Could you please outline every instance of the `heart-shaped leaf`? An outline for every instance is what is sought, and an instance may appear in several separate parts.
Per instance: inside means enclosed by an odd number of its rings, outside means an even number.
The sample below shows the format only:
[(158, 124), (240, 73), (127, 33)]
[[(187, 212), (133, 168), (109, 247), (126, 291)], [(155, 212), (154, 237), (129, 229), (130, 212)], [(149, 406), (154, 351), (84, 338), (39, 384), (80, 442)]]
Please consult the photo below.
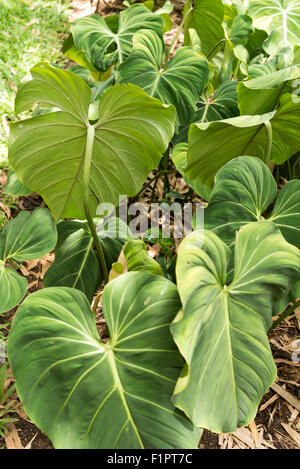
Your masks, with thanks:
[(287, 292), (295, 278), (299, 278), (300, 270), (300, 259), (299, 250), (286, 242), (277, 227), (273, 223), (262, 222), (248, 224), (239, 231), (235, 244), (233, 281), (228, 284), (227, 269), (231, 254), (230, 249), (213, 233), (205, 230), (204, 235), (196, 231), (183, 240), (179, 248), (176, 271), (179, 291), (183, 307), (171, 327), (172, 334), (186, 362), (184, 369), (175, 389), (174, 402), (195, 424), (215, 432), (234, 432), (236, 428), (250, 423), (255, 416), (261, 398), (276, 377), (276, 369), (268, 341), (267, 332), (272, 322), (272, 304)]
[(55, 247), (57, 239), (57, 235), (53, 220), (49, 211), (41, 207), (35, 209), (32, 213), (21, 211), (16, 218), (9, 221), (0, 234), (0, 313), (10, 310), (22, 300), (26, 292), (27, 287), (27, 283), (26, 279), (17, 274), (9, 265), (10, 261), (21, 262), (41, 258)]
[(300, 32), (300, 5), (298, 0), (250, 0), (249, 5), (248, 13), (253, 19), (253, 26), (259, 29), (265, 30), (269, 35), (264, 44), (264, 48), (270, 56), (283, 55), (283, 66), (291, 65), (293, 58), (293, 50), (295, 45), (299, 42)]
[[(156, 167), (174, 132), (175, 110), (172, 106), (164, 106), (157, 100), (148, 96), (143, 90), (133, 85), (116, 85), (106, 90), (99, 103), (99, 118), (93, 125), (89, 121), (88, 116), (91, 99), (91, 90), (85, 82), (73, 73), (50, 66), (42, 63), (31, 70), (33, 80), (28, 82), (21, 87), (16, 97), (16, 111), (19, 113), (31, 107), (34, 102), (59, 107), (61, 111), (45, 114), (13, 124), (11, 128), (9, 147), (9, 159), (21, 181), (29, 188), (40, 193), (57, 220), (64, 217), (86, 219), (84, 208), (84, 195), (88, 190), (90, 211), (93, 217), (99, 202), (108, 202), (119, 204), (119, 194), (135, 195), (140, 189), (149, 172)], [(88, 181), (85, 188), (83, 174)]]
[(235, 233), (245, 224), (264, 219), (265, 213), (270, 205), (276, 200), (273, 210), (266, 218), (277, 225), (288, 242), (300, 248), (300, 180), (292, 180), (285, 184), (277, 196), (277, 185), (268, 167), (258, 158), (246, 156), (241, 156), (227, 163), (217, 174), (215, 178), (215, 185), (211, 194), (210, 203), (204, 212), (205, 228), (212, 230), (227, 244), (231, 245), (235, 239)]
[(17, 312), (8, 342), (8, 356), (16, 380), (18, 392), (27, 414), (50, 438), (56, 448), (124, 448), (128, 449), (149, 448), (192, 448), (197, 446), (201, 430), (195, 429), (180, 411), (176, 411), (171, 401), (171, 395), (182, 365), (182, 360), (171, 337), (169, 325), (180, 306), (176, 285), (163, 278), (144, 272), (130, 272), (115, 279), (104, 288), (102, 303), (103, 311), (110, 333), (110, 340), (106, 343), (100, 342), (94, 316), (84, 295), (77, 290), (61, 287), (55, 287), (38, 291), (30, 296)]
[(279, 102), (279, 98), (285, 91), (289, 91), (288, 86), (288, 81), (296, 79), (300, 77), (300, 66), (295, 65), (266, 75), (264, 75), (248, 81), (240, 82), (238, 86), (238, 97), (239, 107), (241, 114), (249, 114), (247, 115), (261, 114), (273, 111)]
[(191, 125), (189, 136), (189, 143), (186, 173), (188, 177), (199, 181), (206, 185), (212, 186), (214, 182), (214, 176), (222, 166), (235, 157), (246, 154), (258, 157), (264, 160), (268, 143), (268, 135), (266, 123), (271, 123), (273, 134), (271, 152), (271, 160), (277, 164), (281, 164), (297, 152), (300, 146), (300, 135), (299, 131), (300, 117), (300, 106), (293, 100), (291, 95), (284, 95), (281, 100), (281, 104), (278, 110), (266, 114), (253, 116), (245, 115), (228, 119), (206, 123), (195, 123)]
[(133, 40), (133, 49), (129, 57), (123, 64), (119, 66), (116, 76), (116, 81), (120, 83), (132, 83), (141, 87), (151, 96), (158, 98), (165, 104), (173, 104), (177, 111), (178, 118), (181, 123), (189, 122), (195, 113), (197, 100), (204, 90), (208, 82), (209, 72), (208, 64), (205, 58), (189, 47), (184, 47), (180, 48), (163, 69), (162, 67), (165, 51), (165, 46), (161, 38), (153, 31), (142, 30), (135, 34)]
[(122, 63), (131, 51), (133, 34), (140, 29), (149, 29), (155, 31), (161, 36), (164, 31), (164, 22), (161, 16), (153, 13), (149, 9), (142, 5), (136, 4), (121, 12), (119, 17), (113, 15), (103, 18), (97, 14), (78, 19), (71, 28), (75, 45), (80, 49), (85, 52), (87, 58), (98, 70), (103, 71), (107, 70), (114, 63)]
[[(58, 240), (55, 253), (55, 261), (47, 271), (44, 277), (44, 284), (46, 287), (61, 286), (65, 286), (79, 289), (85, 294), (91, 303), (94, 293), (102, 285), (103, 279), (95, 246), (91, 233), (87, 224), (76, 221), (62, 221), (57, 225), (58, 235)], [(104, 226), (97, 230), (107, 265), (107, 270), (109, 271), (113, 262), (117, 261), (123, 244), (125, 240), (119, 237), (119, 233), (116, 233), (111, 236), (106, 231)], [(118, 219), (118, 225), (123, 223)]]

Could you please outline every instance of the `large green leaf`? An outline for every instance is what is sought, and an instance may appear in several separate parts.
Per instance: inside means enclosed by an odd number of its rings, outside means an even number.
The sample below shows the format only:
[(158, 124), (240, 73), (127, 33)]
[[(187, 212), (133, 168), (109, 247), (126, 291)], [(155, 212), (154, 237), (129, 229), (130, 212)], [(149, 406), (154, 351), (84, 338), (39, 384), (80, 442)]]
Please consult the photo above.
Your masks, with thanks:
[(119, 66), (116, 75), (116, 81), (120, 83), (132, 83), (141, 87), (151, 96), (158, 98), (165, 104), (173, 104), (176, 108), (179, 120), (182, 123), (190, 122), (195, 112), (198, 99), (203, 92), (207, 84), (209, 76), (209, 71), (208, 64), (205, 58), (189, 47), (184, 47), (180, 48), (167, 64), (162, 68), (165, 52), (165, 46), (162, 39), (153, 31), (142, 30), (135, 34), (133, 40), (133, 49), (129, 57), (123, 64)]
[(279, 101), (279, 99), (283, 92), (287, 91), (287, 82), (296, 79), (300, 77), (300, 66), (295, 65), (251, 80), (240, 82), (238, 86), (238, 94), (239, 106), (241, 114), (246, 114), (250, 115), (267, 113), (274, 110)]
[(300, 259), (299, 250), (285, 241), (277, 227), (270, 222), (250, 223), (239, 231), (235, 245), (234, 260), (234, 274), (232, 282), (228, 284), (226, 271), (230, 258), (230, 250), (213, 232), (194, 232), (183, 241), (179, 248), (176, 271), (179, 291), (183, 307), (171, 327), (172, 334), (187, 363), (175, 388), (174, 402), (195, 424), (215, 432), (234, 432), (236, 428), (250, 423), (255, 416), (261, 398), (276, 377), (276, 369), (268, 341), (267, 332), (272, 322), (272, 303), (277, 300), (289, 290), (292, 282), (300, 273)]
[(266, 123), (271, 123), (273, 134), (271, 153), (271, 160), (277, 164), (281, 164), (297, 152), (300, 146), (300, 135), (299, 131), (300, 117), (300, 106), (295, 103), (290, 95), (284, 95), (281, 100), (280, 109), (266, 114), (251, 116), (247, 115), (208, 123), (195, 123), (191, 125), (189, 136), (189, 143), (186, 172), (187, 176), (212, 187), (214, 181), (214, 176), (222, 166), (235, 157), (246, 154), (265, 159), (267, 145), (268, 141), (267, 136)]
[[(246, 156), (240, 156), (227, 163), (217, 174), (215, 178), (215, 185), (212, 192), (209, 206), (204, 211), (205, 228), (212, 230), (227, 244), (233, 244), (236, 232), (245, 224), (255, 221), (260, 221), (265, 217), (277, 225), (288, 242), (300, 248), (300, 180), (293, 180), (285, 184), (277, 196), (277, 185), (268, 167), (258, 158)], [(276, 200), (272, 213), (267, 215), (269, 206)]]
[(295, 45), (299, 42), (300, 32), (300, 5), (299, 0), (250, 0), (249, 5), (248, 13), (253, 19), (254, 27), (264, 30), (270, 35), (264, 43), (264, 48), (268, 54), (272, 56), (279, 55), (283, 55), (283, 63), (285, 67), (292, 64), (293, 58), (293, 50)]
[(182, 365), (182, 360), (171, 337), (169, 325), (180, 306), (176, 285), (163, 278), (144, 272), (132, 272), (121, 276), (105, 286), (102, 303), (103, 311), (110, 333), (110, 340), (106, 343), (101, 342), (97, 331), (94, 316), (84, 295), (79, 291), (63, 287), (55, 287), (38, 291), (29, 297), (17, 312), (8, 342), (8, 356), (16, 379), (17, 389), (27, 414), (50, 438), (56, 448), (124, 448), (128, 449), (143, 448), (193, 448), (197, 446), (202, 430), (194, 428), (181, 412), (175, 410), (171, 402), (171, 395)]
[(131, 51), (133, 34), (140, 29), (149, 29), (155, 31), (161, 36), (164, 31), (164, 22), (161, 16), (151, 12), (145, 6), (136, 4), (121, 12), (119, 17), (114, 16), (110, 16), (104, 19), (100, 15), (96, 14), (86, 17), (78, 19), (71, 28), (75, 44), (80, 49), (84, 51), (89, 61), (97, 68), (101, 71), (105, 71), (113, 64), (117, 62), (121, 64)]
[(85, 219), (83, 173), (88, 174), (89, 205), (93, 216), (100, 201), (119, 204), (119, 194), (135, 195), (140, 189), (149, 172), (156, 167), (174, 132), (175, 111), (173, 107), (163, 105), (157, 100), (148, 96), (143, 90), (133, 85), (116, 85), (106, 90), (99, 103), (99, 119), (93, 124), (89, 123), (88, 115), (91, 98), (91, 90), (85, 82), (73, 73), (44, 64), (32, 68), (33, 80), (28, 82), (21, 87), (16, 97), (16, 111), (19, 113), (31, 107), (34, 102), (57, 107), (62, 110), (45, 114), (13, 124), (11, 128), (9, 147), (9, 159), (21, 181), (29, 188), (41, 194), (52, 212), (57, 219), (65, 217)]
[(10, 310), (22, 300), (26, 292), (27, 286), (27, 281), (13, 270), (12, 266), (9, 265), (11, 261), (22, 262), (26, 260), (35, 259), (42, 257), (54, 248), (57, 240), (57, 233), (50, 212), (43, 208), (36, 208), (32, 213), (21, 211), (16, 218), (9, 221), (5, 226), (0, 234), (0, 313)]
[[(44, 283), (46, 287), (61, 286), (65, 286), (79, 289), (86, 295), (89, 301), (92, 301), (94, 293), (101, 285), (103, 280), (95, 245), (87, 223), (75, 221), (62, 221), (57, 225), (58, 233), (58, 241), (55, 253), (55, 261), (47, 271), (44, 277)], [(110, 270), (112, 263), (117, 261), (123, 244), (125, 240), (120, 238), (116, 232), (116, 238), (109, 235), (105, 230), (105, 226), (97, 232), (99, 236), (106, 262), (108, 271)], [(122, 221), (118, 220), (119, 224)]]
[(210, 200), (211, 188), (195, 180), (192, 180), (186, 176), (185, 171), (187, 163), (187, 151), (188, 147), (187, 143), (178, 143), (178, 144), (174, 146), (172, 153), (172, 159), (177, 169), (182, 175), (185, 181), (196, 193), (200, 195), (200, 197), (207, 201)]
[(224, 6), (221, 0), (189, 0), (185, 2), (185, 12), (192, 8), (185, 21), (185, 45), (190, 45), (189, 40), (188, 29), (193, 28), (196, 30), (201, 41), (202, 52), (207, 56), (213, 49), (220, 40), (224, 39), (224, 31), (222, 25), (224, 14)]

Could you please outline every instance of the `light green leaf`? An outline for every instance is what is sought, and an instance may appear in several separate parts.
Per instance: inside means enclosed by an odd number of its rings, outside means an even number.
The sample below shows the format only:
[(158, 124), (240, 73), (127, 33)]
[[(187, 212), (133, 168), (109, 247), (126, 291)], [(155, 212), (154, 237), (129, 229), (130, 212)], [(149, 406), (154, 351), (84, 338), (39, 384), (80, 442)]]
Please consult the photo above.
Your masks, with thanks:
[(234, 47), (234, 54), (237, 59), (241, 62), (245, 64), (249, 61), (249, 55), (248, 51), (243, 45), (239, 44), (238, 45)]
[(26, 260), (31, 260), (38, 259), (42, 257), (54, 248), (57, 240), (57, 234), (50, 212), (46, 209), (40, 207), (35, 209), (32, 213), (21, 211), (16, 218), (9, 221), (5, 226), (0, 235), (0, 259), (4, 261), (11, 259), (17, 262), (22, 262)]
[[(293, 180), (285, 184), (277, 196), (277, 185), (268, 167), (258, 158), (246, 156), (240, 156), (227, 163), (217, 174), (215, 178), (215, 185), (212, 192), (209, 206), (204, 211), (205, 228), (212, 230), (227, 244), (231, 245), (235, 240), (235, 233), (245, 224), (256, 221), (262, 221), (264, 217), (276, 224), (288, 242), (300, 248), (300, 180)], [(271, 214), (265, 215), (271, 204), (276, 200), (275, 205)]]
[(159, 15), (163, 18), (164, 22), (164, 31), (167, 32), (171, 30), (173, 25), (173, 22), (170, 16), (170, 14), (173, 10), (173, 6), (170, 0), (167, 0), (162, 7), (155, 11), (154, 13)]
[(224, 6), (221, 0), (194, 0), (193, 2), (189, 0), (185, 2), (185, 8), (187, 12), (192, 7), (191, 11), (188, 15), (185, 22), (185, 45), (190, 45), (188, 40), (189, 38), (187, 32), (189, 28), (194, 28), (197, 32), (201, 41), (202, 48), (202, 52), (207, 56), (213, 49), (220, 40), (224, 39), (224, 31), (222, 25), (224, 14)]
[[(148, 96), (143, 90), (133, 85), (117, 85), (110, 88), (104, 93), (99, 102), (99, 119), (93, 125), (89, 122), (88, 115), (91, 98), (91, 91), (88, 85), (73, 73), (44, 64), (32, 68), (33, 80), (20, 87), (16, 100), (16, 109), (18, 113), (28, 108), (35, 102), (56, 106), (62, 110), (12, 124), (9, 145), (9, 159), (19, 178), (27, 187), (41, 194), (56, 219), (67, 217), (82, 219), (86, 218), (83, 205), (84, 197), (83, 172), (88, 172), (89, 207), (93, 217), (100, 202), (119, 203), (119, 194), (135, 195), (141, 188), (144, 181), (151, 170), (156, 167), (174, 132), (175, 110), (172, 106), (164, 106), (157, 100)], [(92, 151), (92, 156), (87, 158), (86, 153)]]
[(259, 77), (263, 77), (267, 75), (272, 74), (276, 72), (276, 61), (273, 59), (268, 62), (262, 63), (250, 63), (248, 67), (247, 68), (247, 75), (249, 79), (253, 80)]
[(19, 180), (14, 170), (10, 169), (8, 174), (7, 181), (7, 182), (4, 189), (5, 193), (10, 194), (16, 196), (27, 195), (32, 193), (32, 191), (31, 190), (26, 188)]
[(127, 271), (147, 271), (152, 274), (157, 275), (163, 276), (163, 272), (160, 265), (151, 257), (149, 255), (145, 243), (141, 240), (131, 240), (127, 241), (123, 248), (124, 254), (127, 261)]
[(119, 17), (113, 16), (109, 16), (104, 19), (100, 15), (96, 14), (86, 17), (78, 19), (71, 28), (75, 44), (78, 48), (84, 51), (88, 59), (95, 67), (101, 71), (105, 71), (114, 63), (122, 63), (131, 51), (133, 34), (140, 29), (150, 29), (162, 36), (164, 29), (164, 24), (163, 20), (160, 16), (153, 13), (143, 5), (136, 4), (121, 12)]
[(288, 82), (300, 77), (300, 66), (295, 65), (251, 80), (238, 83), (238, 90), (239, 106), (241, 113), (250, 115), (267, 113), (274, 110), (279, 102), (280, 96), (285, 92), (289, 91)]
[(22, 277), (9, 266), (10, 261), (20, 262), (37, 259), (42, 257), (54, 248), (57, 240), (57, 234), (50, 212), (42, 207), (34, 209), (33, 213), (21, 211), (16, 218), (9, 221), (0, 233), (0, 313), (10, 310), (22, 300), (26, 292), (27, 287), (27, 283), (26, 279)]
[(8, 311), (15, 307), (24, 297), (26, 293), (27, 287), (27, 280), (16, 272), (11, 268), (5, 267), (4, 263), (0, 260), (0, 313)]
[(182, 365), (182, 360), (171, 337), (169, 325), (180, 306), (176, 286), (164, 278), (144, 272), (132, 272), (120, 276), (105, 287), (102, 300), (103, 313), (109, 329), (110, 339), (106, 344), (100, 341), (94, 316), (84, 295), (77, 290), (61, 287), (40, 290), (29, 297), (17, 312), (8, 342), (8, 356), (16, 379), (17, 389), (27, 414), (34, 423), (49, 436), (55, 448), (128, 449), (153, 448), (196, 448), (202, 430), (194, 428), (181, 412), (175, 410), (171, 402), (171, 395)]
[(158, 98), (165, 104), (173, 104), (177, 111), (178, 118), (181, 123), (191, 122), (190, 121), (196, 109), (196, 104), (199, 97), (203, 92), (207, 84), (209, 75), (208, 61), (191, 48), (187, 47), (180, 48), (163, 69), (162, 67), (165, 51), (165, 45), (159, 36), (153, 31), (142, 30), (134, 35), (133, 42), (133, 50), (126, 62), (119, 66), (116, 76), (116, 82), (121, 83), (132, 83), (141, 87), (151, 96)]
[(192, 124), (190, 130), (186, 172), (187, 176), (209, 186), (213, 186), (215, 175), (222, 166), (235, 157), (246, 154), (265, 159), (267, 140), (266, 123), (271, 122), (273, 133), (271, 152), (271, 160), (277, 164), (281, 164), (292, 156), (300, 148), (300, 136), (299, 132), (300, 116), (300, 106), (295, 103), (290, 95), (284, 95), (281, 100), (281, 104), (278, 110), (266, 114), (253, 116), (245, 115), (238, 117), (206, 123), (198, 123)]
[(250, 223), (238, 233), (235, 245), (234, 262), (234, 274), (232, 282), (228, 284), (226, 272), (230, 257), (230, 250), (213, 232), (194, 232), (183, 240), (179, 248), (176, 272), (178, 281), (178, 287), (183, 307), (171, 327), (172, 334), (187, 363), (175, 388), (174, 402), (195, 424), (215, 432), (234, 432), (239, 427), (249, 424), (255, 416), (260, 401), (264, 394), (276, 377), (276, 368), (267, 338), (267, 332), (272, 322), (272, 303), (289, 290), (292, 282), (300, 273), (300, 262), (299, 250), (285, 241), (280, 232), (271, 222)]
[(190, 179), (186, 176), (185, 171), (187, 163), (187, 151), (188, 147), (187, 143), (179, 143), (174, 146), (172, 153), (172, 159), (177, 169), (182, 175), (186, 183), (199, 195), (203, 199), (209, 202), (211, 193), (211, 188), (203, 184), (198, 181)]
[(248, 13), (253, 19), (253, 24), (256, 28), (264, 30), (270, 35), (264, 43), (264, 48), (269, 55), (275, 56), (283, 53), (283, 66), (286, 67), (292, 64), (293, 58), (293, 47), (299, 42), (300, 32), (300, 5), (298, 0), (250, 0), (249, 5)]

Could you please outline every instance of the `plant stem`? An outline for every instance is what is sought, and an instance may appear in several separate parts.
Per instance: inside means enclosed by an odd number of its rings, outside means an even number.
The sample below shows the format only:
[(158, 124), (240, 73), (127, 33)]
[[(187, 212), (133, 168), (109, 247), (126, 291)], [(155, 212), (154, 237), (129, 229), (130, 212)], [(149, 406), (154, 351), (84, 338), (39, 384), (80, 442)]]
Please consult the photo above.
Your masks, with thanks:
[(291, 314), (293, 313), (298, 306), (300, 306), (300, 299), (297, 301), (292, 305), (289, 308), (288, 307), (284, 313), (280, 315), (278, 319), (274, 321), (271, 327), (268, 332), (270, 333), (270, 332), (275, 328), (285, 319)]
[(165, 197), (166, 192), (169, 192), (170, 190), (170, 186), (168, 177), (168, 173), (165, 171), (168, 171), (169, 167), (169, 146), (163, 158), (164, 172), (164, 182), (163, 197)]
[(267, 139), (265, 157), (265, 163), (268, 167), (270, 161), (272, 146), (272, 126), (270, 122), (268, 121), (264, 123), (266, 129)]
[(171, 52), (173, 47), (177, 42), (179, 36), (184, 26), (185, 21), (190, 12), (194, 9), (193, 8), (192, 6), (191, 8), (187, 10), (183, 17), (182, 21), (178, 28), (174, 37), (168, 49), (166, 49), (165, 60), (165, 64), (167, 64)]
[(95, 127), (92, 125), (87, 125), (87, 139), (85, 151), (85, 156), (83, 172), (83, 187), (84, 195), (83, 202), (85, 214), (91, 233), (93, 237), (96, 248), (98, 255), (103, 278), (106, 284), (108, 281), (108, 273), (105, 259), (102, 247), (98, 236), (96, 230), (94, 222), (90, 212), (89, 203), (89, 189), (90, 171), (93, 148), (94, 137), (95, 133)]
[(239, 60), (238, 59), (237, 64), (235, 68), (233, 79), (236, 80), (238, 80), (239, 69), (240, 67), (241, 61)]
[(99, 292), (95, 299), (92, 310), (94, 314), (95, 312), (96, 314), (98, 304), (103, 293), (103, 290)]
[(221, 39), (213, 48), (208, 54), (207, 56), (207, 60), (209, 60), (212, 55), (217, 48), (224, 42), (225, 42), (225, 39)]

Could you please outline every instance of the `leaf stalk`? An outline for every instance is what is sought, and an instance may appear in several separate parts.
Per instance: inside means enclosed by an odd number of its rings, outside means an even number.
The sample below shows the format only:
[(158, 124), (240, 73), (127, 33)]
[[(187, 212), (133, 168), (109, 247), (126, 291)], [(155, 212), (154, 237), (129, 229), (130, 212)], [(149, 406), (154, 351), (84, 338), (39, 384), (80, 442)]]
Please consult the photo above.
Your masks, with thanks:
[(98, 236), (96, 230), (95, 225), (93, 219), (91, 215), (89, 204), (89, 197), (90, 193), (89, 189), (90, 171), (92, 157), (94, 137), (95, 135), (95, 127), (89, 124), (87, 127), (87, 139), (85, 151), (85, 155), (83, 173), (83, 188), (84, 198), (83, 202), (85, 215), (92, 235), (93, 237), (97, 252), (104, 281), (107, 283), (108, 281), (108, 273), (105, 258), (101, 244)]

